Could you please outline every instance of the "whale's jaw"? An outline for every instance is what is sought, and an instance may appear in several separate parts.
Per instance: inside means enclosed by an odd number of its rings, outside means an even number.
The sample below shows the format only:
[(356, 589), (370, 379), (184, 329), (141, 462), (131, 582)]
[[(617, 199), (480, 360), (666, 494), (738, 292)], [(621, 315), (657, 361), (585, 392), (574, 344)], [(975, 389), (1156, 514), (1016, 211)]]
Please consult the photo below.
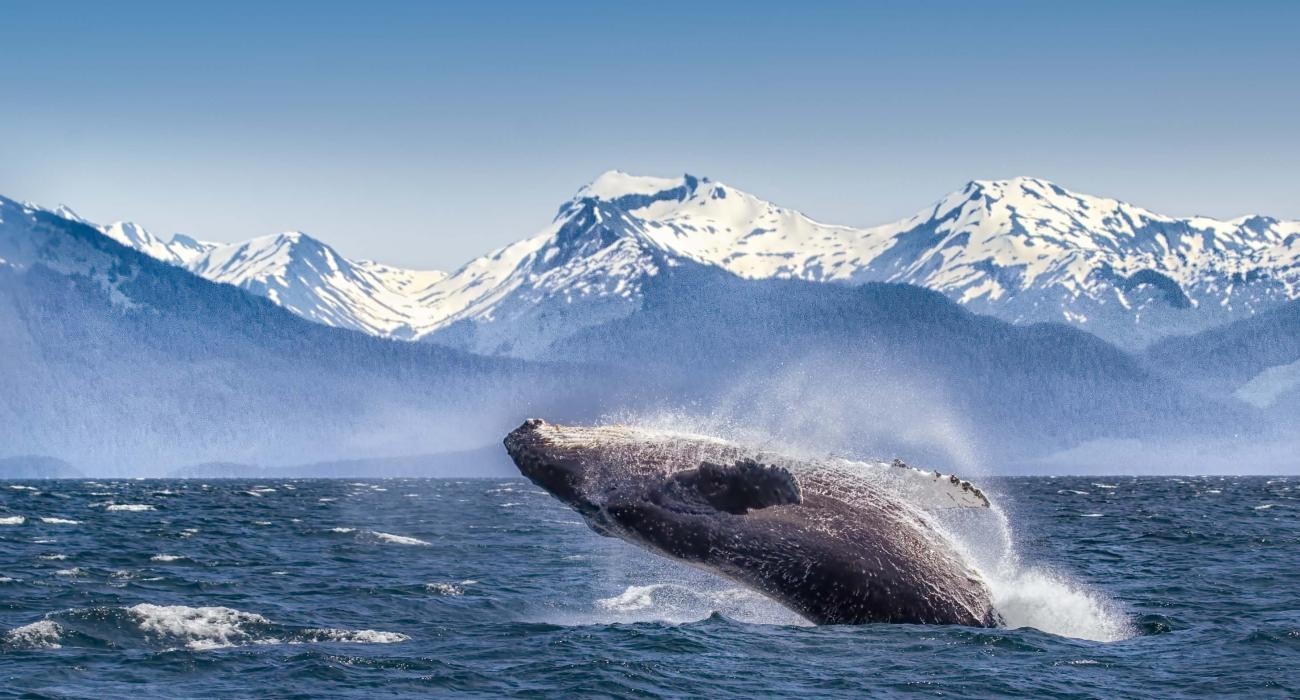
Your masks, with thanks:
[(582, 497), (580, 489), (584, 475), (584, 466), (578, 455), (567, 454), (555, 447), (546, 435), (548, 425), (544, 420), (534, 418), (527, 421), (506, 436), (504, 442), (507, 452), (525, 477), (541, 488), (581, 512), (595, 506)]

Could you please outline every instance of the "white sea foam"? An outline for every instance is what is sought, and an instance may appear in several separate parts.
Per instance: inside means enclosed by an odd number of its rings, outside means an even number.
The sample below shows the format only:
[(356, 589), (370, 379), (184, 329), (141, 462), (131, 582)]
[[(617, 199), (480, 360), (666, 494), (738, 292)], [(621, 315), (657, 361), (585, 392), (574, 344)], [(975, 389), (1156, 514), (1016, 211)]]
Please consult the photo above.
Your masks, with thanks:
[(329, 532), (336, 533), (350, 533), (355, 532), (356, 528), (346, 527), (334, 527), (329, 529)]
[[(291, 628), (276, 624), (260, 615), (225, 607), (194, 607), (179, 605), (165, 606), (143, 603), (125, 609), (129, 622), (143, 637), (146, 644), (168, 648), (186, 648), (199, 651), (246, 645), (321, 643), (394, 643), (410, 639), (404, 634), (374, 630), (350, 630), (326, 628)], [(48, 618), (14, 630), (6, 636), (6, 642), (17, 636), (13, 643), (54, 648), (62, 642), (65, 631), (63, 624)], [(74, 610), (53, 614), (61, 618), (78, 619), (93, 611)], [(96, 612), (96, 617), (103, 617), (106, 612)]]
[(60, 553), (55, 554), (47, 554), (39, 555), (39, 558), (43, 560), (56, 561), (60, 561), (68, 559), (68, 555)]
[(11, 516), (0, 517), (0, 525), (12, 526), (23, 525), (26, 521), (26, 517), (19, 515)]
[(683, 624), (704, 619), (716, 613), (745, 623), (784, 625), (810, 625), (808, 621), (758, 593), (712, 577), (697, 576), (684, 572), (691, 581), (627, 586), (620, 594), (595, 600), (600, 623), (617, 622), (644, 622), (649, 621)]
[(41, 620), (14, 629), (5, 634), (3, 638), (5, 645), (23, 648), (34, 648), (55, 649), (62, 648), (60, 643), (63, 630), (57, 623), (51, 620)]
[(458, 583), (442, 582), (434, 582), (424, 585), (427, 591), (443, 596), (453, 597), (462, 596), (465, 592), (465, 587), (471, 585), (478, 583), (476, 580), (466, 580)]
[(140, 631), (164, 643), (179, 642), (192, 650), (207, 650), (253, 644), (291, 644), (321, 642), (360, 643), (394, 643), (410, 639), (404, 634), (372, 630), (315, 629), (311, 628), (294, 630), (282, 628), (261, 615), (224, 607), (161, 606), (150, 604), (139, 604), (127, 609), (136, 617)]
[(374, 531), (372, 534), (377, 538), (382, 541), (394, 544), (421, 546), (427, 546), (431, 544), (430, 542), (412, 537), (405, 536), (382, 532)]
[(180, 555), (164, 554), (156, 554), (151, 557), (151, 561), (155, 562), (166, 563), (174, 562), (186, 559), (186, 557)]
[(106, 511), (113, 512), (138, 512), (151, 511), (155, 510), (154, 505), (142, 504), (110, 504), (106, 506)]
[(45, 524), (77, 525), (80, 524), (80, 521), (57, 517), (41, 517), (40, 521)]

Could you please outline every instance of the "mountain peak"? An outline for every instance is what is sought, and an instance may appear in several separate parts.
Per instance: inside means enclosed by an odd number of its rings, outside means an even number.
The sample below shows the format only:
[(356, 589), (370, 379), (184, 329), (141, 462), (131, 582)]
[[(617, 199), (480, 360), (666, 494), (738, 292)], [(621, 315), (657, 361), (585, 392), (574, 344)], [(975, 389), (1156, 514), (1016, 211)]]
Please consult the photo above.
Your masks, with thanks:
[(55, 215), (78, 223), (89, 224), (90, 222), (76, 212), (70, 207), (64, 204), (60, 204), (50, 212)]
[(679, 178), (668, 178), (636, 175), (620, 170), (610, 170), (603, 173), (585, 186), (575, 195), (574, 199), (594, 198), (607, 201), (613, 201), (629, 196), (653, 196), (668, 190), (672, 190), (698, 182), (700, 178), (687, 174)]

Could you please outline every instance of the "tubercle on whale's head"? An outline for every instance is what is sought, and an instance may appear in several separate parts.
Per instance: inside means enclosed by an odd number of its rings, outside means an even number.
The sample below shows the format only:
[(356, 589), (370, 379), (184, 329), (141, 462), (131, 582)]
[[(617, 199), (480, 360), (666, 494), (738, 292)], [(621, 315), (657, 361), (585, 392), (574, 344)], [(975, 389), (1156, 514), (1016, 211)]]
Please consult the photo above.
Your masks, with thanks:
[(585, 512), (596, 507), (583, 496), (581, 488), (585, 475), (585, 468), (577, 456), (556, 447), (548, 437), (548, 432), (554, 428), (541, 419), (529, 419), (505, 437), (504, 443), (506, 450), (522, 474), (538, 486), (581, 512)]

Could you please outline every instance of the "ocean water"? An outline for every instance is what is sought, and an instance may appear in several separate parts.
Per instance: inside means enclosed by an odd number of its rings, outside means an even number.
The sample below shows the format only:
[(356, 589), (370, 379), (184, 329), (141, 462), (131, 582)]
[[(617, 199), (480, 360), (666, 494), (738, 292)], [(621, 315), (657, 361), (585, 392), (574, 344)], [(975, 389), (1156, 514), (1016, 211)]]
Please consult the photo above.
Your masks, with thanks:
[(991, 581), (1008, 629), (889, 625), (814, 627), (759, 595), (589, 531), (571, 511), (523, 480), (67, 481), (0, 482), (0, 695), (19, 697), (322, 697), (551, 696), (1062, 697), (1300, 697), (1300, 478), (1030, 478), (992, 482), (997, 510), (943, 523)]

